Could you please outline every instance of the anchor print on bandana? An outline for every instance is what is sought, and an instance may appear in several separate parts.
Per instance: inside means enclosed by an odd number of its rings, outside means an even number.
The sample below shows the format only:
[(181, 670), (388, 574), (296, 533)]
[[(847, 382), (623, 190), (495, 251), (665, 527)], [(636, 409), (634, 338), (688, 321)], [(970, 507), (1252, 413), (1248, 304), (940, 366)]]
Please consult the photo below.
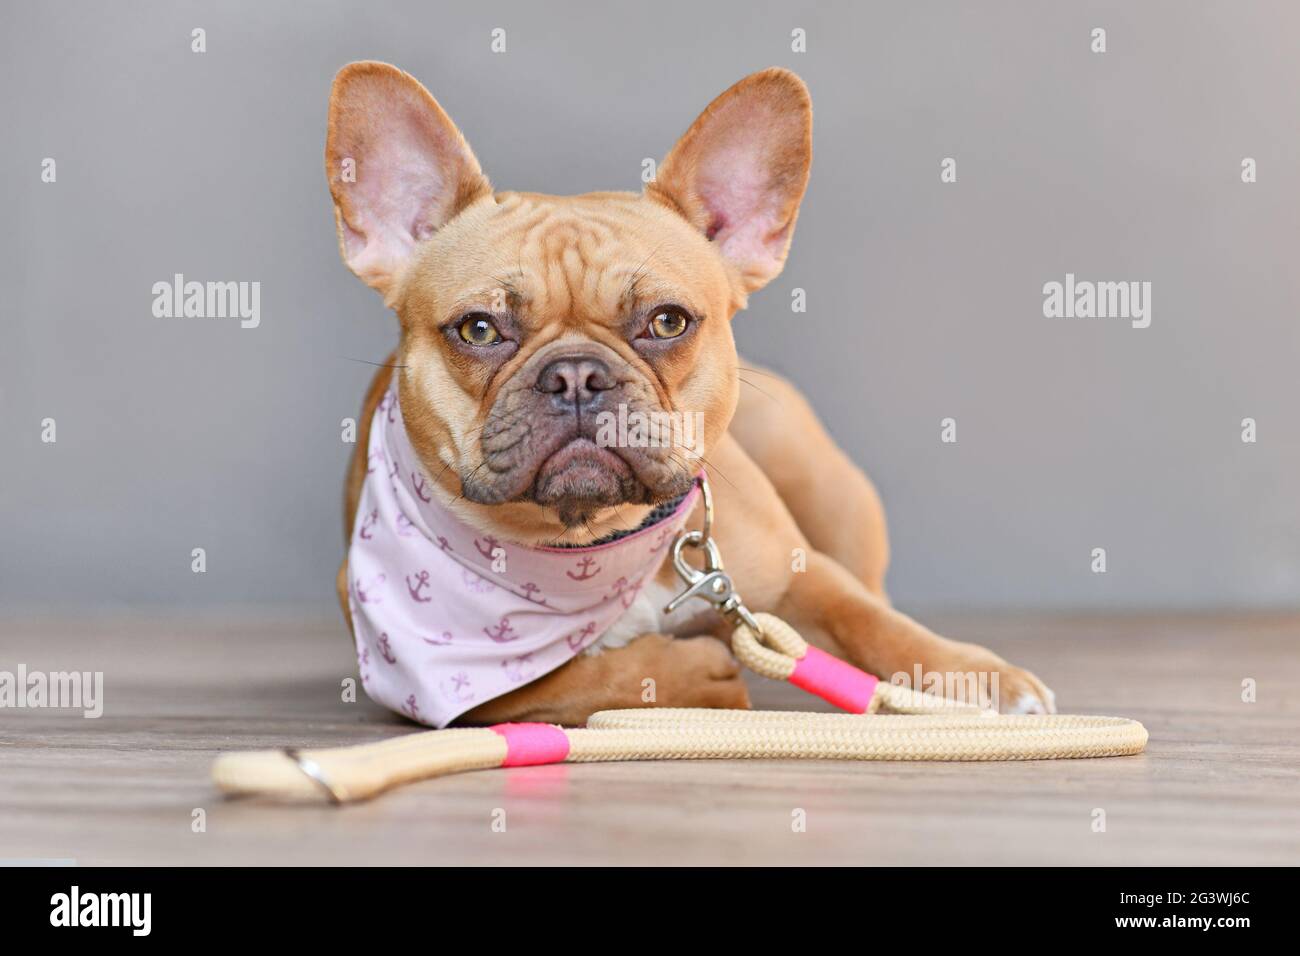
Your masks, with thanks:
[(626, 577), (621, 577), (614, 583), (614, 592), (606, 597), (606, 601), (618, 597), (624, 609), (630, 608), (642, 586), (641, 578), (630, 584)]
[(364, 540), (371, 540), (373, 537), (373, 530), (379, 522), (379, 511), (377, 507), (365, 516), (359, 530), (360, 537)]
[(502, 661), (501, 665), (508, 679), (513, 683), (521, 683), (532, 680), (536, 673), (532, 660), (532, 654), (524, 654), (516, 657), (506, 659)]
[(505, 548), (495, 537), (489, 535), (481, 540), (475, 537), (474, 544), (476, 549), (479, 553), (488, 563), (488, 567), (493, 574), (502, 575), (506, 574), (508, 554)]
[(396, 520), (396, 534), (401, 537), (406, 538), (412, 537), (416, 532), (415, 526), (405, 514), (399, 513)]
[(432, 596), (422, 596), (425, 589), (430, 586), (429, 573), (427, 570), (421, 570), (415, 575), (416, 581), (413, 585), (411, 575), (406, 575), (406, 582), (409, 595), (416, 603), (428, 603), (432, 601)]
[(651, 554), (655, 554), (664, 549), (675, 534), (675, 530), (671, 528), (664, 528), (658, 534), (656, 540), (651, 549)]
[(453, 634), (449, 631), (444, 631), (440, 636), (432, 637), (422, 637), (424, 643), (434, 646), (446, 646), (453, 643)]
[(583, 648), (585, 644), (591, 640), (595, 633), (597, 625), (595, 621), (590, 621), (580, 629), (565, 636), (565, 640), (570, 650), (576, 653)]
[(484, 627), (483, 632), (493, 641), (499, 643), (508, 643), (519, 639), (521, 635), (515, 632), (511, 626), (508, 616), (501, 617), (499, 624), (495, 627)]
[(397, 659), (392, 650), (388, 634), (386, 632), (380, 634), (377, 642), (379, 646), (381, 657), (389, 664), (397, 664)]
[(595, 559), (589, 556), (581, 558), (577, 563), (577, 569), (579, 573), (575, 574), (574, 571), (566, 571), (566, 575), (573, 580), (578, 581), (583, 581), (594, 577), (601, 572), (601, 567), (595, 563)]
[(360, 578), (354, 579), (354, 593), (358, 601), (363, 604), (378, 604), (382, 602), (382, 598), (374, 593), (386, 580), (386, 575), (382, 573), (371, 579), (372, 584), (364, 586)]
[(373, 474), (377, 469), (378, 464), (384, 462), (386, 457), (383, 450), (379, 449), (369, 453), (367, 460), (367, 474)]
[(538, 585), (532, 582), (527, 582), (521, 586), (523, 597), (532, 603), (547, 607), (550, 606), (542, 595), (542, 593)]
[(418, 702), (414, 694), (410, 694), (403, 703), (401, 709), (404, 714), (417, 722), (421, 720)]
[(462, 703), (473, 700), (475, 695), (472, 687), (472, 683), (467, 673), (463, 671), (459, 671), (442, 682), (441, 687), (446, 695)]
[(427, 481), (423, 475), (411, 472), (412, 489), (415, 495), (423, 502), (428, 503), (432, 502), (432, 496), (426, 493), (428, 485)]
[(470, 592), (484, 594), (492, 592), (496, 590), (496, 585), (470, 570), (466, 569), (461, 572), (462, 580), (466, 589)]

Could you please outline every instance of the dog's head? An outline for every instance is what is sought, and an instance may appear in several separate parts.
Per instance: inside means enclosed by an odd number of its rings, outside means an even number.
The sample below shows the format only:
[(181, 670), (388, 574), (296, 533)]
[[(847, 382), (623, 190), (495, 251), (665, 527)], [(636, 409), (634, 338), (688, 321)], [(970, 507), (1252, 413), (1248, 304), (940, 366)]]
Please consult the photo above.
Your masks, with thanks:
[(494, 191), (465, 140), (434, 98), (414, 78), (385, 63), (361, 62), (344, 67), (335, 80), (330, 101), (326, 164), (343, 259), (400, 316), (399, 396), (409, 436), (430, 475), (461, 502), (471, 521), (518, 540), (560, 539), (578, 542), (639, 523), (650, 506), (688, 491), (702, 458), (726, 430), (737, 401), (738, 370), (730, 319), (748, 296), (778, 274), (786, 257), (811, 161), (811, 107), (805, 86), (793, 73), (774, 68), (749, 76), (715, 99), (665, 158), (644, 193), (596, 193), (571, 197)]

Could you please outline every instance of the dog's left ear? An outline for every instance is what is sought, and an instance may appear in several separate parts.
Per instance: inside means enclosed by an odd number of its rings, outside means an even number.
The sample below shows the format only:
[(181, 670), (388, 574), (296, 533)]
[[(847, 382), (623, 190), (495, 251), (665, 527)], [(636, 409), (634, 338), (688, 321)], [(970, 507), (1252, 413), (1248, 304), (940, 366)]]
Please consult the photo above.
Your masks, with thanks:
[(668, 203), (716, 243), (722, 256), (735, 266), (746, 293), (757, 290), (777, 275), (783, 266), (810, 171), (812, 109), (807, 87), (797, 75), (782, 68), (771, 68), (744, 78), (714, 100), (701, 114), (660, 165), (655, 181), (646, 187), (647, 196)]

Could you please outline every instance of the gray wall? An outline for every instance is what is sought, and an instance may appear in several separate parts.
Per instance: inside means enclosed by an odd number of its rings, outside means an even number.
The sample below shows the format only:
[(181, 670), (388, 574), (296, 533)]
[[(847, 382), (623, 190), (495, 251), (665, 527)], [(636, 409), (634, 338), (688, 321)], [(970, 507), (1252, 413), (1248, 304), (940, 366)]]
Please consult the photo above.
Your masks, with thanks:
[[(353, 58), (388, 59), (421, 78), (459, 123), (498, 186), (556, 192), (638, 187), (641, 158), (660, 156), (712, 96), (749, 71), (780, 63), (808, 81), (816, 107), (814, 175), (786, 272), (736, 320), (743, 351), (804, 385), (836, 436), (878, 481), (890, 512), (895, 553), (892, 594), (908, 606), (1144, 607), (1295, 606), (1300, 600), (1300, 321), (1295, 249), (1300, 236), (1300, 84), (1293, 3), (799, 3), (250, 3), (5, 3), (0, 26), (0, 179), (4, 190), (0, 309), (0, 606), (314, 604), (328, 610), (341, 541), (342, 417), (355, 414), (371, 368), (395, 340), (395, 321), (338, 260), (321, 159), (327, 91), (334, 71)], [(1134, 330), (1122, 319), (1044, 319), (1041, 287), (1069, 271), (1083, 278), (1153, 282), (1152, 327)], [(235, 320), (154, 319), (150, 286), (179, 272), (192, 279), (261, 281), (261, 327), (244, 331)], [(1109, 53), (1089, 52), (1091, 27), (1108, 28)], [(942, 157), (958, 158), (958, 183), (939, 184)], [(1240, 183), (1241, 157), (1258, 159), (1259, 183)], [(1091, 548), (1108, 549), (1109, 573), (1090, 573)], [(790, 313), (791, 288), (807, 289), (808, 314)], [(207, 548), (208, 573), (190, 573), (191, 548)], [(1240, 420), (1258, 419), (1259, 443), (1241, 443)], [(491, 28), (507, 29), (508, 53), (489, 52)], [(208, 53), (190, 53), (191, 28), (207, 29)], [(957, 444), (941, 444), (939, 421), (957, 419)], [(793, 27), (808, 30), (808, 53), (789, 51)], [(40, 161), (57, 159), (57, 183), (40, 182)], [(43, 418), (57, 419), (57, 443), (40, 442)]]

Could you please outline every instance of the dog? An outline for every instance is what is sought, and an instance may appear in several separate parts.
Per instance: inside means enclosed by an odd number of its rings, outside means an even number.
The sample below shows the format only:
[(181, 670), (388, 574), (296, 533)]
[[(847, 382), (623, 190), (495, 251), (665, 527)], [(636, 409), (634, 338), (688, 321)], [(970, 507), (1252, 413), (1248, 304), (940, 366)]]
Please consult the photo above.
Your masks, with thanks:
[[(892, 607), (884, 588), (889, 549), (882, 503), (871, 482), (832, 441), (796, 387), (762, 369), (761, 390), (743, 391), (731, 320), (783, 268), (811, 167), (812, 102), (801, 79), (777, 67), (747, 76), (712, 101), (666, 156), (642, 193), (601, 192), (566, 197), (494, 190), (458, 128), (419, 81), (389, 64), (357, 61), (336, 75), (329, 104), (326, 167), (343, 260), (400, 319), (400, 341), (367, 390), (345, 489), (344, 526), (351, 543), (336, 582), (371, 695), (411, 718), (438, 726), (527, 720), (579, 726), (596, 710), (645, 706), (747, 708), (750, 700), (721, 617), (697, 600), (668, 615), (663, 607), (684, 588), (668, 557), (667, 533), (701, 526), (699, 472), (708, 475), (717, 508), (712, 536), (747, 607), (787, 619), (810, 643), (886, 680), (899, 673), (976, 674), (994, 677), (1002, 712), (1052, 713), (1055, 696), (1037, 677), (981, 647), (944, 638)], [(597, 442), (594, 423), (619, 413), (693, 415), (702, 423), (689, 454), (670, 444)], [(628, 562), (620, 579), (595, 587), (604, 558)], [(512, 578), (497, 561), (525, 567)]]

